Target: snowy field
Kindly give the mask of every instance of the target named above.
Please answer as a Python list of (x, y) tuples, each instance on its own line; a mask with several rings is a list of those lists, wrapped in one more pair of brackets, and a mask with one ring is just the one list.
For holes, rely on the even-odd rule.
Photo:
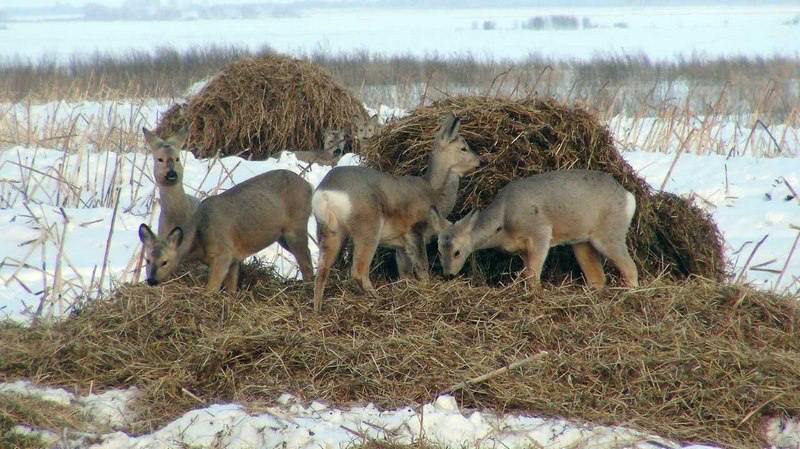
[[(780, 55), (794, 57), (800, 53), (800, 27), (791, 21), (800, 14), (800, 6), (754, 6), (700, 6), (597, 8), (460, 8), (414, 10), (374, 8), (370, 9), (304, 9), (287, 16), (232, 20), (126, 21), (39, 21), (9, 22), (0, 32), (0, 57), (20, 56), (25, 59), (64, 58), (76, 53), (89, 53), (95, 51), (122, 52), (132, 49), (147, 50), (166, 45), (181, 49), (212, 44), (245, 46), (255, 49), (267, 45), (279, 51), (294, 54), (322, 51), (335, 53), (365, 50), (387, 54), (410, 54), (418, 56), (469, 54), (478, 57), (521, 59), (530, 55), (583, 60), (601, 54), (645, 54), (652, 59), (670, 59), (678, 55), (707, 57)], [(573, 30), (546, 29), (538, 31), (523, 29), (522, 24), (534, 16), (572, 15), (579, 21), (588, 18), (593, 28)]]
[[(598, 55), (644, 55), (653, 60), (674, 60), (678, 57), (767, 56), (800, 56), (800, 6), (745, 6), (693, 6), (606, 8), (300, 9), (297, 14), (238, 20), (125, 21), (13, 20), (0, 24), (0, 59), (68, 61), (70, 55), (103, 52), (149, 51), (165, 44), (179, 50), (210, 45), (265, 46), (290, 54), (355, 52), (445, 57), (457, 55), (520, 60), (532, 55), (562, 59), (588, 59)], [(152, 157), (132, 138), (143, 125), (152, 127), (171, 102), (168, 98), (98, 102), (54, 102), (43, 104), (0, 104), (0, 142), (15, 142), (0, 148), (0, 318), (27, 324), (36, 316), (53, 320), (67, 316), (79, 299), (101, 296), (121, 283), (142, 281), (143, 273), (137, 229), (140, 223), (155, 224), (158, 214), (157, 192), (152, 179)], [(425, 405), (383, 411), (370, 404), (340, 409), (321, 402), (303, 403), (286, 394), (275, 405), (217, 404), (189, 412), (149, 435), (131, 436), (123, 432), (136, 415), (130, 403), (136, 395), (135, 388), (80, 396), (66, 390), (37, 387), (21, 381), (0, 384), (0, 394), (31, 396), (77, 409), (90, 416), (96, 429), (92, 434), (38, 433), (54, 447), (135, 448), (227, 448), (342, 449), (370, 437), (408, 444), (423, 440), (448, 447), (517, 448), (608, 447), (677, 448), (681, 445), (630, 430), (533, 416), (499, 415), (490, 410), (463, 410), (451, 396), (442, 396)], [(800, 129), (775, 123), (770, 130), (744, 128), (759, 118), (755, 114), (743, 120), (718, 116), (707, 122), (704, 117), (688, 116), (684, 124), (647, 117), (612, 117), (608, 123), (626, 160), (654, 187), (689, 198), (712, 215), (725, 239), (725, 250), (733, 276), (758, 288), (800, 296), (800, 257), (795, 249), (800, 237)], [(308, 170), (287, 151), (279, 158), (252, 162), (235, 157), (200, 161), (187, 152), (184, 156), (186, 192), (202, 197), (215, 194), (259, 173), (280, 168), (293, 170), (316, 186), (331, 167), (315, 165)], [(800, 421), (774, 421), (765, 426), (765, 435), (774, 448), (800, 449)], [(575, 30), (527, 30), (522, 25), (533, 16), (567, 15), (593, 25)], [(300, 278), (292, 256), (274, 245), (257, 254), (288, 278)], [(382, 105), (382, 118), (403, 112)], [(358, 157), (348, 155), (339, 164), (359, 164)], [(315, 235), (314, 219), (307, 224), (310, 235)], [(316, 263), (317, 249), (312, 241), (312, 258)]]

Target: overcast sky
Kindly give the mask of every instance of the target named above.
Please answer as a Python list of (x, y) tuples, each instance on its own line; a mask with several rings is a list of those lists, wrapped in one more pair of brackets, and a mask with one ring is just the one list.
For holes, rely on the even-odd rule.
[[(123, 0), (0, 0), (0, 9), (7, 7), (45, 7), (52, 6), (58, 3), (79, 6), (88, 3), (94, 3), (112, 6), (119, 6)], [(293, 0), (179, 0), (179, 2), (206, 4), (217, 4), (234, 3), (238, 4), (249, 3), (285, 3)], [(167, 0), (162, 0), (163, 4), (167, 3)]]

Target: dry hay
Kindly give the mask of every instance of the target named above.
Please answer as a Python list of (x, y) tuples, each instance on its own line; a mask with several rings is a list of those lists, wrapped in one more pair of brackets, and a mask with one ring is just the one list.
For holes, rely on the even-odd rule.
[(209, 81), (188, 103), (175, 105), (164, 114), (156, 130), (162, 137), (170, 135), (185, 126), (189, 126), (187, 145), (198, 158), (220, 155), (240, 155), (254, 159), (264, 159), (283, 150), (303, 150), (312, 151), (321, 149), (322, 130), (326, 128), (352, 130), (354, 118), (366, 119), (367, 115), (361, 103), (335, 81), (324, 69), (311, 63), (279, 55), (271, 55), (257, 58), (246, 58), (229, 65)]
[(372, 402), (385, 408), (427, 402), (452, 385), (546, 350), (548, 354), (529, 364), (454, 392), (463, 407), (487, 407), (503, 412), (523, 412), (632, 427), (680, 441), (716, 443), (734, 447), (759, 447), (760, 425), (766, 416), (800, 416), (800, 312), (795, 301), (746, 288), (696, 280), (675, 285), (659, 282), (639, 290), (612, 289), (600, 292), (567, 287), (529, 293), (518, 283), (505, 288), (471, 287), (462, 281), (424, 284), (398, 283), (380, 288), (381, 300), (353, 293), (348, 283), (329, 287), (335, 294), (320, 315), (311, 312), (312, 285), (281, 281), (256, 269), (250, 274), (261, 279), (235, 297), (205, 293), (200, 285), (176, 281), (155, 289), (140, 284), (123, 286), (109, 300), (97, 302), (61, 324), (29, 329), (0, 325), (0, 380), (23, 376), (39, 382), (85, 389), (137, 385), (142, 391), (139, 420), (133, 430), (147, 431), (197, 406), (222, 401), (269, 401), (288, 391), (308, 400), (323, 399), (338, 405)]
[[(487, 97), (454, 97), (417, 109), (408, 116), (387, 124), (361, 152), (370, 166), (398, 175), (419, 175), (424, 172), (435, 131), (443, 114), (452, 112), (462, 119), (461, 134), (473, 150), (486, 157), (489, 164), (462, 180), (459, 196), (451, 218), (460, 218), (473, 209), (481, 209), (490, 203), (498, 190), (514, 179), (556, 169), (585, 168), (609, 172), (637, 198), (637, 210), (629, 237), (629, 247), (642, 277), (651, 279), (663, 273), (679, 279), (694, 275), (716, 280), (726, 278), (722, 237), (708, 214), (675, 195), (655, 194), (643, 179), (639, 177), (616, 150), (609, 130), (587, 111), (548, 99), (509, 100)], [(490, 281), (506, 280), (522, 266), (519, 258), (493, 251), (484, 251), (475, 256), (478, 274), (488, 277)], [(581, 276), (570, 248), (555, 248), (548, 258), (543, 275), (544, 279), (556, 284), (563, 282), (566, 274)], [(378, 275), (392, 269), (383, 256)]]

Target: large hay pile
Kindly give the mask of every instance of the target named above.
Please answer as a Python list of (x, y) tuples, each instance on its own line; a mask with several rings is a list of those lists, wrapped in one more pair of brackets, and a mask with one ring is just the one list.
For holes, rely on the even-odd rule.
[(282, 282), (262, 273), (262, 281), (234, 297), (205, 293), (201, 287), (173, 282), (156, 289), (139, 284), (121, 287), (110, 300), (98, 302), (59, 325), (26, 329), (0, 325), (0, 380), (21, 376), (40, 382), (84, 389), (137, 385), (142, 391), (138, 431), (147, 430), (200, 405), (196, 402), (271, 400), (286, 392), (343, 405), (370, 401), (386, 408), (430, 401), (448, 387), (545, 350), (548, 355), (502, 375), (454, 392), (463, 406), (532, 413), (629, 426), (681, 441), (720, 443), (733, 447), (757, 447), (762, 417), (800, 414), (800, 312), (795, 301), (748, 289), (700, 281), (671, 285), (659, 282), (646, 289), (594, 291), (559, 287), (545, 292), (526, 292), (519, 283), (504, 289), (472, 288), (462, 281), (423, 285), (400, 283), (381, 289), (381, 300), (365, 297), (337, 284), (330, 288), (339, 292), (326, 305), (324, 314), (311, 312), (312, 285)]
[[(472, 175), (462, 179), (460, 194), (451, 218), (460, 218), (471, 210), (484, 208), (494, 197), (498, 190), (514, 179), (556, 169), (583, 168), (602, 170), (610, 173), (636, 196), (638, 208), (629, 236), (629, 246), (642, 278), (652, 278), (664, 273), (676, 278), (685, 278), (692, 274), (720, 281), (726, 276), (721, 235), (708, 214), (675, 195), (654, 194), (644, 180), (637, 176), (616, 150), (609, 130), (587, 111), (550, 100), (535, 99), (515, 101), (488, 97), (454, 97), (417, 109), (407, 117), (388, 123), (361, 153), (372, 167), (398, 175), (419, 175), (424, 172), (435, 131), (442, 115), (451, 111), (462, 119), (461, 134), (473, 149), (488, 159), (488, 164)], [(519, 258), (492, 251), (477, 253), (475, 259), (480, 270), (491, 281), (508, 279), (507, 274), (520, 270), (523, 264)], [(565, 274), (580, 274), (570, 248), (555, 248), (548, 259), (542, 278), (556, 284), (562, 283)], [(384, 263), (379, 272), (392, 263)]]
[(159, 135), (167, 136), (188, 125), (187, 147), (198, 157), (211, 157), (219, 153), (223, 155), (240, 155), (254, 159), (264, 159), (283, 150), (320, 150), (322, 130), (326, 128), (351, 130), (355, 118), (365, 119), (367, 115), (361, 103), (342, 87), (323, 69), (311, 63), (279, 55), (272, 55), (258, 58), (246, 58), (231, 64), (214, 77), (186, 105), (175, 105), (165, 113), (156, 130)]

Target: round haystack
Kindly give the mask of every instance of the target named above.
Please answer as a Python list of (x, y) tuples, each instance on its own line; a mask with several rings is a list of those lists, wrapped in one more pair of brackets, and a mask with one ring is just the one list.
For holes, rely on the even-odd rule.
[(354, 120), (368, 118), (364, 106), (323, 69), (311, 63), (279, 55), (270, 56), (243, 59), (229, 65), (214, 77), (194, 96), (185, 104), (172, 106), (162, 117), (156, 131), (161, 136), (167, 136), (188, 125), (187, 147), (199, 158), (221, 155), (239, 155), (255, 159), (264, 159), (283, 150), (320, 150), (322, 130), (327, 128), (352, 130)]
[[(664, 274), (676, 278), (686, 278), (692, 274), (720, 281), (726, 276), (721, 235), (709, 215), (685, 200), (673, 195), (653, 192), (646, 182), (638, 176), (616, 150), (609, 129), (583, 108), (565, 105), (551, 99), (512, 100), (484, 97), (453, 97), (416, 110), (406, 117), (387, 124), (361, 152), (370, 166), (398, 175), (421, 175), (424, 171), (440, 117), (450, 111), (461, 119), (461, 133), (472, 149), (485, 157), (489, 164), (462, 180), (456, 205), (449, 218), (457, 220), (473, 209), (482, 209), (491, 202), (498, 190), (514, 179), (557, 169), (584, 168), (609, 172), (637, 198), (637, 210), (629, 237), (629, 247), (642, 277), (651, 278)], [(506, 280), (523, 267), (520, 258), (495, 251), (481, 251), (473, 258), (473, 275), (484, 277), (492, 283)], [(566, 276), (580, 276), (580, 271), (569, 247), (552, 249), (545, 266), (542, 279), (554, 283), (562, 283)], [(383, 253), (377, 271), (391, 272), (393, 264)]]

